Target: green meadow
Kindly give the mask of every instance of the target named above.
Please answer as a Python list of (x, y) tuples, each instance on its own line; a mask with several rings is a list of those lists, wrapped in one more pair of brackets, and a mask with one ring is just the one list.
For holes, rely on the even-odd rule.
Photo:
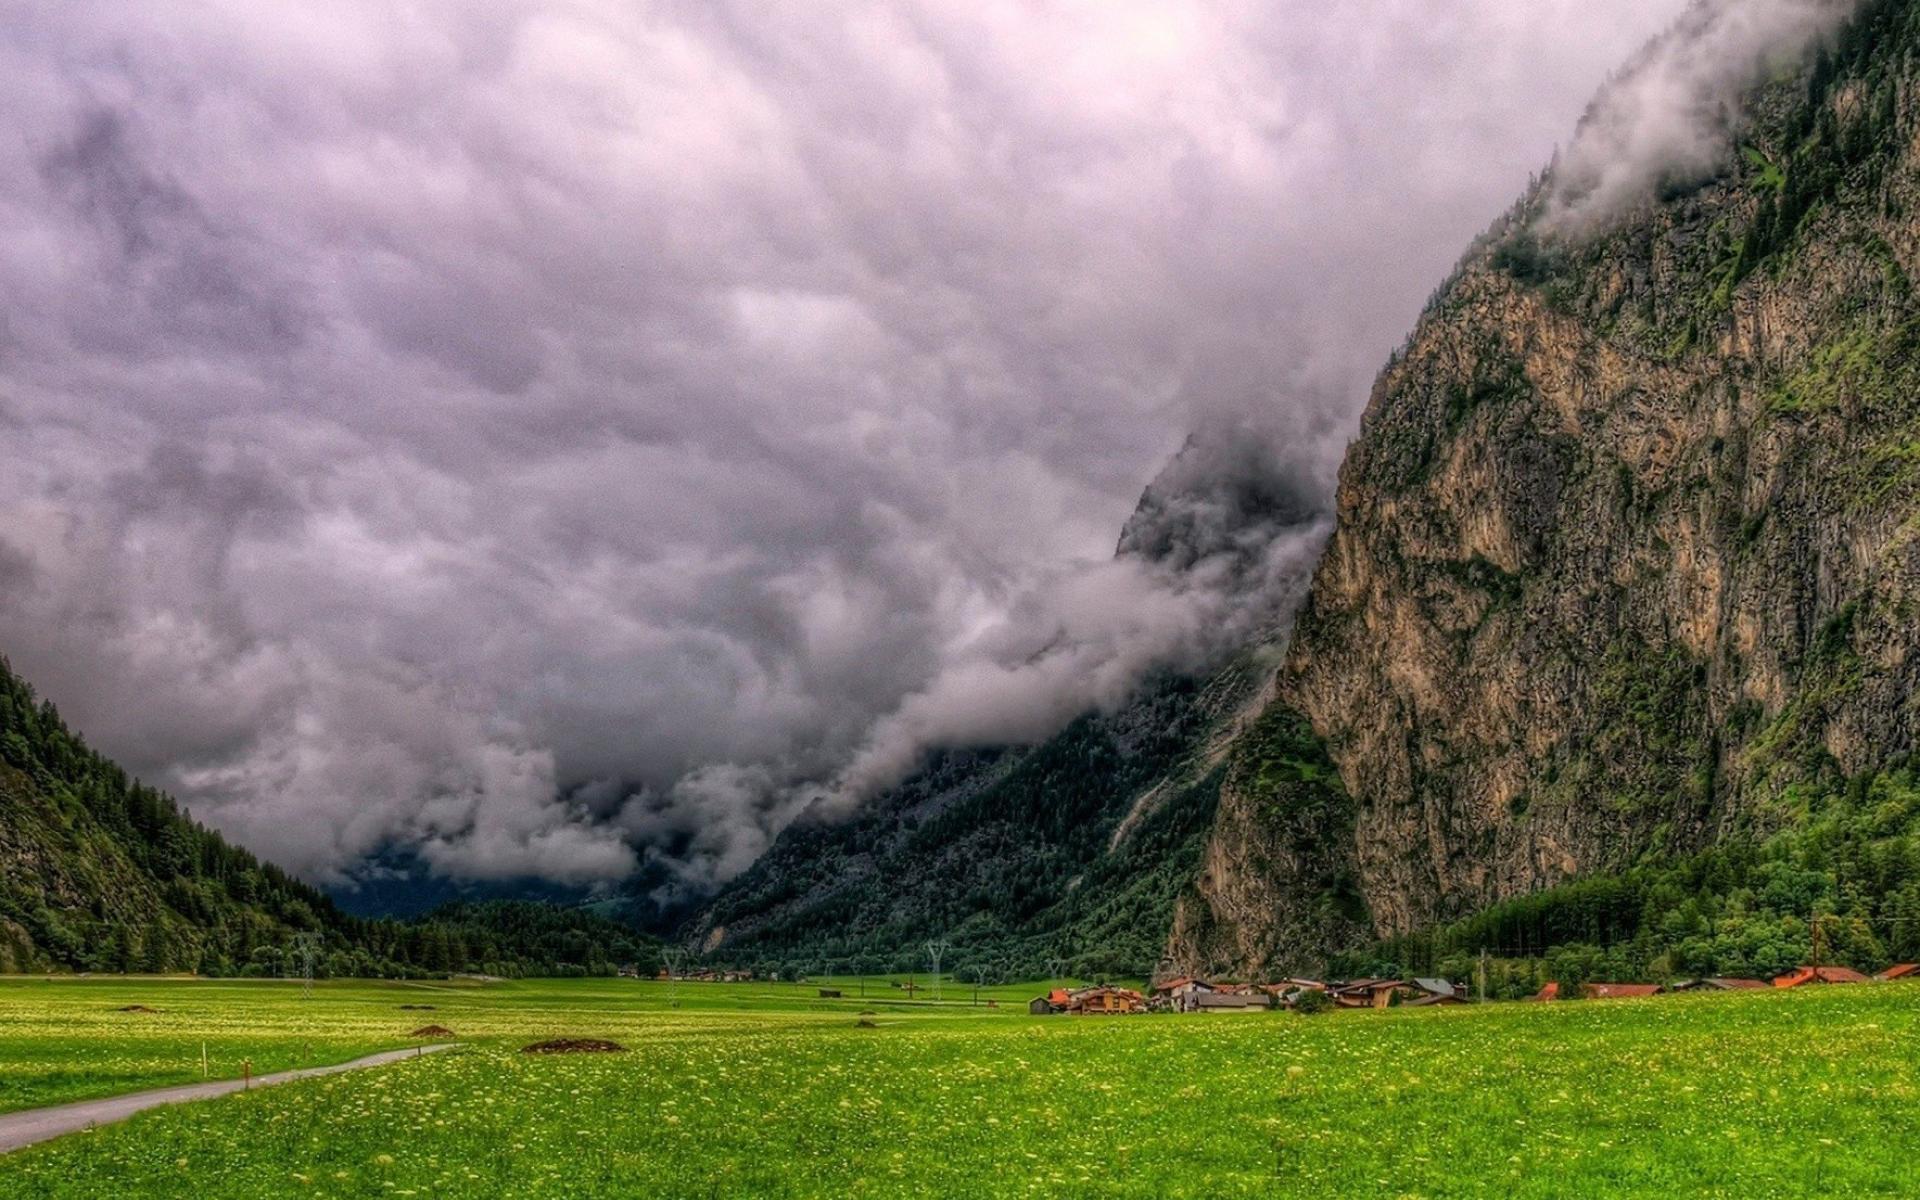
[[(1020, 1003), (1041, 985), (991, 990), (993, 1009), (949, 983), (938, 1005), (875, 982), (836, 981), (846, 998), (822, 1001), (814, 986), (585, 981), (413, 985), (325, 983), (304, 999), (297, 984), (120, 979), (44, 981), (0, 981), (0, 1037), (9, 1107), (200, 1078), (203, 1040), (215, 1075), (249, 1056), (258, 1070), (339, 1060), (401, 1044), (416, 1025), (443, 1024), (469, 1045), (456, 1053), (164, 1110), (0, 1158), (0, 1195), (30, 1197), (451, 1196), (455, 1197), (1118, 1196), (1445, 1196), (1913, 1194), (1920, 1153), (1920, 985), (1896, 984), (1623, 1001), (1328, 1013), (1029, 1018)], [(530, 1041), (566, 1036), (611, 1038), (630, 1048), (622, 1054), (542, 1056), (519, 1052)]]

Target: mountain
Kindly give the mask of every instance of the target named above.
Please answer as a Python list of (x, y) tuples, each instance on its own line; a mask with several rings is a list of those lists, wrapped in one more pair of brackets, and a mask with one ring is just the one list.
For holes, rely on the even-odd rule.
[(311, 938), (317, 975), (391, 976), (476, 969), (501, 974), (610, 971), (614, 962), (657, 962), (657, 943), (587, 912), (507, 902), (449, 905), (409, 922), (362, 920), (341, 912), (328, 897), (194, 822), (170, 797), (137, 781), (93, 750), (0, 658), (0, 972), (59, 970), (281, 974), (305, 969), (295, 939)]
[[(1563, 160), (1462, 263), (1378, 381), (1340, 476), (1337, 528), (1298, 624), (1279, 692), (1323, 737), (1356, 808), (1352, 833), (1324, 847), (1355, 874), (1377, 936), (1417, 945), (1421, 931), (1440, 931), (1443, 951), (1512, 917), (1502, 951), (1533, 954), (1569, 942), (1643, 945), (1622, 969), (1669, 967), (1696, 933), (1769, 921), (1783, 958), (1820, 949), (1817, 917), (1852, 921), (1862, 959), (1915, 949), (1920, 854), (1908, 761), (1920, 722), (1920, 310), (1911, 280), (1920, 260), (1920, 18), (1911, 3), (1879, 0), (1803, 58), (1768, 62), (1737, 104), (1708, 114), (1714, 150), (1607, 212), (1581, 212), (1591, 183)], [(1257, 868), (1211, 882), (1210, 910), (1243, 909), (1271, 883)], [(1584, 922), (1549, 919), (1558, 896), (1591, 910)], [(1623, 105), (1603, 95), (1584, 129), (1622, 116)], [(1652, 62), (1681, 61), (1685, 45), (1650, 51)], [(1709, 6), (1673, 36), (1696, 37)]]
[(1058, 959), (1088, 973), (1146, 972), (1159, 960), (1182, 896), (1207, 869), (1204, 849), (1222, 800), (1251, 776), (1288, 777), (1303, 794), (1302, 806), (1339, 807), (1325, 798), (1338, 785), (1326, 760), (1296, 761), (1293, 741), (1304, 728), (1261, 720), (1284, 646), (1286, 612), (1304, 590), (1305, 566), (1327, 530), (1325, 507), (1301, 471), (1251, 442), (1194, 442), (1146, 490), (1115, 551), (1176, 573), (1200, 570), (1245, 621), (1246, 644), (1197, 676), (1161, 674), (1114, 711), (1088, 713), (1042, 744), (951, 750), (933, 755), (912, 778), (863, 803), (850, 817), (815, 809), (784, 830), (761, 860), (712, 899), (683, 932), (687, 942), (719, 960), (856, 964), (905, 970), (924, 965), (927, 941), (950, 942), (947, 961), (968, 978), (1034, 977)]
[[(1865, 966), (1920, 952), (1920, 790), (1910, 757), (1920, 722), (1920, 299), (1920, 14), (1905, 0), (1855, 6), (1702, 4), (1608, 85), (1565, 155), (1467, 255), (1378, 379), (1339, 477), (1335, 531), (1293, 632), (1266, 626), (1224, 677), (1195, 685), (1166, 681), (1122, 713), (1089, 716), (1045, 746), (947, 758), (843, 824), (803, 823), (695, 925), (708, 950), (860, 950), (916, 960), (919, 939), (943, 932), (965, 947), (1013, 946), (1024, 961), (1101, 946), (1105, 965), (1260, 973), (1334, 966), (1466, 970), (1468, 953), (1499, 955), (1496, 986), (1528, 990), (1543, 976), (1763, 973), (1820, 952)], [(1231, 470), (1210, 480), (1188, 463), (1146, 495), (1121, 545), (1174, 560), (1245, 516), (1289, 507)], [(1145, 802), (1164, 827), (1153, 846), (1129, 846)], [(1169, 538), (1157, 526), (1180, 513), (1208, 514)]]

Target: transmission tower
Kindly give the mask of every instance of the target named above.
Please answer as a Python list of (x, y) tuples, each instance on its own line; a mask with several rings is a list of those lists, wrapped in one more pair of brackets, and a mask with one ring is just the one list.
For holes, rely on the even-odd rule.
[(319, 936), (310, 932), (304, 932), (294, 935), (291, 946), (292, 954), (298, 964), (303, 984), (303, 998), (311, 998), (314, 980), (316, 963), (321, 946)]
[(678, 996), (677, 989), (679, 980), (683, 972), (683, 967), (686, 957), (685, 949), (675, 947), (667, 947), (662, 949), (662, 957), (668, 970), (669, 993), (669, 1002), (671, 1007), (678, 1008)]
[(941, 1000), (941, 962), (950, 944), (945, 938), (927, 941), (925, 947), (932, 966), (934, 995), (936, 1003)]

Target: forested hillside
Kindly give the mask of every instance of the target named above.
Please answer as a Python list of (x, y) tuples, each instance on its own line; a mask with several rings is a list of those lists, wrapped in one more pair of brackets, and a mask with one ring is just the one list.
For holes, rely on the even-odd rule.
[(603, 972), (622, 962), (657, 963), (656, 943), (586, 912), (523, 904), (453, 905), (409, 923), (362, 920), (343, 915), (326, 896), (191, 820), (169, 796), (132, 778), (67, 728), (57, 711), (0, 659), (0, 971), (87, 970), (271, 975), (303, 970), (294, 940), (304, 934), (319, 940), (317, 973), (366, 976), (479, 971), (497, 974)]
[(1201, 844), (1213, 818), (1222, 769), (1205, 755), (1208, 736), (1233, 717), (1251, 673), (1244, 664), (1205, 687), (1188, 680), (1164, 680), (1115, 715), (1089, 715), (1039, 747), (943, 753), (918, 774), (843, 820), (804, 818), (784, 833), (770, 852), (712, 904), (693, 931), (696, 945), (715, 958), (736, 963), (778, 962), (809, 969), (924, 970), (926, 941), (943, 938), (952, 944), (946, 962), (967, 978), (1029, 978), (1043, 975), (1055, 958), (1090, 973), (1147, 970), (1159, 956), (1176, 897), (1198, 870)]

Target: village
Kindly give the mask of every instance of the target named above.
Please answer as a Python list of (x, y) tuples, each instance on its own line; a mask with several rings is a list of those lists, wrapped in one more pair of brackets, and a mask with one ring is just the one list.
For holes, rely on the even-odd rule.
[[(1161, 979), (1142, 990), (1110, 983), (1054, 987), (1027, 1002), (1030, 1015), (1121, 1015), (1155, 1013), (1225, 1013), (1284, 1010), (1308, 1013), (1332, 1010), (1447, 1006), (1479, 1003), (1467, 982), (1434, 977), (1370, 978), (1325, 981), (1296, 977), (1261, 983), (1214, 981), (1184, 975)], [(1772, 979), (1713, 977), (1657, 983), (1588, 981), (1567, 989), (1551, 981), (1523, 1002), (1636, 999), (1671, 993), (1781, 989), (1815, 985), (1846, 985), (1920, 980), (1920, 964), (1903, 963), (1870, 975), (1841, 966), (1803, 966)], [(651, 975), (657, 981), (722, 984), (783, 981), (780, 972), (697, 966), (674, 972), (663, 967)], [(907, 999), (920, 999), (931, 985), (910, 979), (872, 981), (874, 986), (904, 992)], [(840, 987), (820, 986), (820, 999), (843, 999)], [(821, 982), (793, 973), (784, 981), (801, 986)], [(642, 972), (630, 964), (619, 969), (621, 977), (640, 978)], [(987, 999), (985, 1005), (998, 1008), (997, 1000)], [(862, 996), (869, 980), (860, 980)]]
[[(1463, 982), (1427, 977), (1404, 979), (1370, 978), (1342, 981), (1289, 978), (1269, 983), (1213, 983), (1184, 975), (1156, 983), (1146, 992), (1104, 984), (1078, 988), (1056, 988), (1028, 1002), (1032, 1015), (1118, 1015), (1159, 1012), (1225, 1013), (1280, 1009), (1309, 1012), (1337, 1009), (1376, 1009), (1469, 1004), (1471, 991)], [(1670, 984), (1586, 982), (1564, 997), (1559, 982), (1548, 983), (1529, 999), (1535, 1003), (1565, 999), (1604, 1000), (1645, 998), (1665, 993), (1795, 988), (1814, 984), (1839, 985), (1920, 980), (1920, 963), (1895, 964), (1872, 977), (1842, 966), (1803, 966), (1773, 979), (1705, 978), (1675, 981)]]

